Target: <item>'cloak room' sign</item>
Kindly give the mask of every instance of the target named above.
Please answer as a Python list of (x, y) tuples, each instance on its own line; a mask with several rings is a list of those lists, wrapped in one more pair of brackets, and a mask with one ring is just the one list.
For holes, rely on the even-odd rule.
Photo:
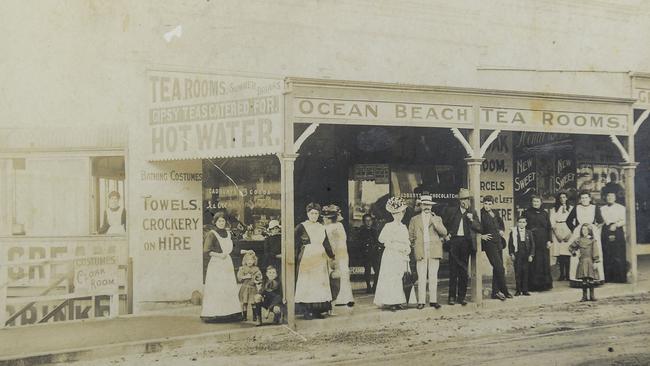
[(254, 78), (201, 73), (192, 73), (168, 71), (149, 71), (147, 77), (149, 96), (148, 122), (150, 133), (148, 140), (151, 160), (186, 159), (245, 156), (276, 153), (282, 150), (283, 116), (283, 98), (284, 82), (279, 79)]

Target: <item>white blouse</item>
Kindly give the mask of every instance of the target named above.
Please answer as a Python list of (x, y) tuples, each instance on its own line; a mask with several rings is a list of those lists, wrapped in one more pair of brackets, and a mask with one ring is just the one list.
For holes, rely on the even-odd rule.
[(407, 261), (409, 260), (408, 256), (411, 250), (408, 229), (403, 223), (394, 221), (386, 224), (383, 228), (378, 238), (379, 242), (383, 243), (386, 249), (396, 253), (403, 257)]
[(601, 214), (606, 225), (611, 225), (609, 224), (615, 223), (617, 227), (625, 226), (626, 216), (625, 208), (622, 204), (615, 203), (610, 206), (601, 206)]

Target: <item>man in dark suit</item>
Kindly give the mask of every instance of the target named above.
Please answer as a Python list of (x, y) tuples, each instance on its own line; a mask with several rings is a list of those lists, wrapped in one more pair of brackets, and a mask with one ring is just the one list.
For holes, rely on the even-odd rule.
[(507, 298), (512, 298), (507, 288), (505, 278), (505, 269), (504, 271), (502, 252), (505, 246), (505, 239), (503, 239), (505, 232), (505, 226), (503, 221), (498, 212), (491, 210), (495, 199), (490, 195), (483, 197), (483, 207), (481, 210), (481, 229), (482, 249), (485, 253), (493, 269), (492, 286), (492, 298), (504, 301)]
[(480, 232), (481, 228), (478, 216), (473, 208), (471, 208), (471, 195), (468, 189), (461, 188), (459, 192), (459, 206), (448, 207), (443, 213), (443, 224), (448, 231), (450, 276), (449, 285), (449, 305), (454, 305), (456, 301), (462, 305), (468, 304), (465, 300), (467, 289), (469, 256), (476, 252), (477, 246), (475, 233)]
[(515, 296), (523, 295), (530, 296), (528, 289), (528, 278), (530, 262), (533, 261), (535, 250), (535, 242), (531, 231), (526, 229), (527, 223), (526, 217), (519, 217), (516, 228), (511, 231), (508, 246), (510, 256), (513, 261), (516, 281), (516, 291)]

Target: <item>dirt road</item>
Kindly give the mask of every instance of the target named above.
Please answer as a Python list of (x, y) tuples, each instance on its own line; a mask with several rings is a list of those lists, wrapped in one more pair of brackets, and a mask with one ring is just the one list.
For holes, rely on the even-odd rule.
[(359, 326), (338, 331), (321, 331), (217, 344), (210, 348), (190, 347), (162, 353), (121, 357), (76, 364), (81, 365), (272, 365), (286, 364), (305, 365), (330, 364), (353, 365), (489, 365), (650, 365), (650, 293), (632, 296), (606, 299), (593, 303), (576, 302), (567, 304), (487, 311), (449, 317), (429, 317), (416, 322)]

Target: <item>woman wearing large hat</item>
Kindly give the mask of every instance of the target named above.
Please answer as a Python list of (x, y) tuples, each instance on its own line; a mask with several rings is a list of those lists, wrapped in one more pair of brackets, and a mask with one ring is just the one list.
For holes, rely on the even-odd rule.
[(391, 197), (386, 204), (386, 210), (393, 216), (393, 221), (387, 223), (383, 228), (378, 239), (385, 247), (381, 262), (380, 269), (374, 303), (379, 306), (388, 306), (392, 310), (400, 309), (407, 301), (404, 291), (402, 280), (404, 273), (410, 270), (409, 263), (409, 255), (411, 251), (408, 229), (401, 221), (407, 206), (403, 199), (399, 197)]
[(334, 304), (339, 306), (344, 305), (351, 307), (354, 305), (354, 301), (350, 279), (349, 262), (349, 256), (347, 248), (347, 237), (342, 221), (341, 211), (338, 206), (331, 204), (324, 207), (322, 212), (323, 220), (329, 240), (336, 258), (336, 262), (340, 277), (340, 288), (335, 300)]

